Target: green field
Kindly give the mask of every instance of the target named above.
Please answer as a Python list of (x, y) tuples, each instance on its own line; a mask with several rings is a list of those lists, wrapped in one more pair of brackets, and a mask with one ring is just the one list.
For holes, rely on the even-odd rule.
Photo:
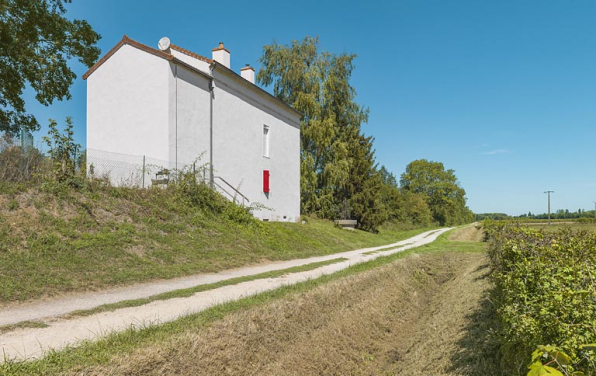
[(577, 222), (569, 223), (551, 222), (551, 224), (545, 223), (541, 223), (521, 224), (522, 226), (526, 226), (542, 230), (551, 232), (556, 231), (567, 228), (573, 231), (588, 231), (592, 232), (596, 231), (596, 223), (585, 223)]

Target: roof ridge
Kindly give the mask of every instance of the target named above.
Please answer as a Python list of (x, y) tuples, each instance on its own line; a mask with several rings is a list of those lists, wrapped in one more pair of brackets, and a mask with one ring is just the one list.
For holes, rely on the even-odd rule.
[(153, 48), (149, 46), (136, 41), (130, 38), (125, 34), (122, 39), (109, 51), (91, 67), (89, 69), (82, 77), (85, 80), (97, 69), (104, 63), (117, 51), (124, 45), (127, 44), (141, 50), (170, 61), (174, 59), (174, 56), (163, 51)]
[(170, 48), (187, 55), (191, 57), (196, 58), (202, 61), (209, 63), (213, 63), (213, 60), (200, 55), (188, 50), (176, 45), (172, 44), (171, 43)]

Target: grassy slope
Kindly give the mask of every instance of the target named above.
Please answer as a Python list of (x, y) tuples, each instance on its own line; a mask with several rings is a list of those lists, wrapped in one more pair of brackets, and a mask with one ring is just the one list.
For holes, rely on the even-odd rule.
[(164, 278), (171, 278), (203, 272), (213, 272), (262, 262), (322, 255), (369, 246), (388, 244), (411, 236), (423, 230), (402, 231), (386, 228), (375, 234), (358, 231), (351, 232), (339, 230), (326, 221), (310, 219), (306, 224), (280, 223), (263, 223), (248, 219), (213, 196), (199, 204), (181, 199), (177, 192), (170, 190), (143, 190), (97, 187), (76, 191), (62, 187), (49, 187), (44, 190), (20, 189), (5, 186), (0, 189), (0, 303), (29, 300), (69, 292), (91, 290)]
[[(9, 363), (0, 366), (0, 374), (60, 374), (67, 373), (104, 374), (112, 372), (128, 374), (210, 372), (234, 374), (234, 370), (250, 365), (257, 374), (285, 374), (299, 368), (302, 374), (330, 374), (339, 367), (347, 374), (403, 374), (456, 374), (477, 375), (496, 374), (494, 345), (486, 337), (491, 314), (489, 305), (481, 298), (487, 288), (483, 265), (482, 244), (474, 241), (452, 241), (448, 234), (440, 237), (438, 241), (426, 246), (354, 266), (335, 274), (221, 305), (164, 325), (110, 335), (103, 340), (74, 349), (54, 353), (42, 360), (29, 363)], [(465, 260), (470, 260), (467, 274), (459, 272)], [(423, 256), (399, 260), (415, 253)]]

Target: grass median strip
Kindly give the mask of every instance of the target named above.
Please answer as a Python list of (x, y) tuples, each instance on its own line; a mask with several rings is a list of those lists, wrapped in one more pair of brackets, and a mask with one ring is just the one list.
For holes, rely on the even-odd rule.
[(387, 247), (372, 251), (362, 253), (364, 254), (362, 255), (370, 255), (386, 251), (395, 250), (405, 247), (405, 246), (413, 244), (414, 243), (407, 243), (402, 245), (394, 247)]
[[(41, 374), (62, 374), (69, 371), (80, 370), (86, 367), (97, 365), (106, 364), (117, 354), (128, 353), (153, 343), (163, 342), (175, 335), (209, 326), (214, 322), (232, 313), (243, 310), (297, 293), (308, 291), (323, 284), (351, 275), (370, 270), (416, 253), (459, 252), (484, 252), (484, 244), (480, 243), (448, 241), (450, 231), (440, 236), (435, 242), (426, 245), (351, 266), (338, 272), (296, 284), (285, 286), (235, 301), (225, 303), (165, 324), (138, 329), (132, 328), (123, 332), (110, 334), (98, 341), (86, 341), (79, 346), (70, 348), (60, 351), (52, 351), (42, 359), (29, 362), (17, 361), (8, 361), (0, 365), (0, 375)], [(313, 266), (309, 264), (302, 267)]]
[(349, 260), (345, 258), (337, 258), (333, 259), (304, 265), (285, 269), (272, 271), (248, 276), (232, 278), (214, 283), (195, 286), (190, 288), (177, 290), (155, 295), (145, 298), (123, 301), (99, 306), (92, 309), (74, 311), (62, 317), (66, 318), (89, 316), (101, 312), (112, 311), (123, 308), (135, 307), (147, 304), (154, 301), (188, 297), (200, 292), (216, 289), (222, 287), (260, 279), (279, 277), (286, 274), (302, 272), (312, 270), (324, 266)]
[(424, 238), (428, 238), (428, 237), (433, 235), (438, 231), (435, 231), (431, 232), (424, 236)]
[[(335, 258), (333, 259), (285, 269), (272, 271), (248, 276), (233, 278), (210, 284), (199, 285), (191, 288), (177, 290), (155, 295), (145, 298), (124, 301), (102, 305), (86, 310), (78, 310), (62, 316), (59, 318), (68, 319), (78, 317), (88, 316), (102, 312), (113, 311), (118, 309), (141, 306), (156, 301), (177, 298), (189, 297), (199, 292), (211, 290), (222, 287), (260, 279), (271, 278), (275, 278), (286, 274), (302, 272), (312, 270), (324, 266), (349, 260), (345, 258)], [(44, 328), (52, 325), (38, 321), (24, 321), (15, 324), (0, 326), (0, 334), (24, 328)]]
[(19, 329), (26, 328), (45, 328), (49, 326), (49, 325), (43, 322), (37, 321), (23, 321), (15, 324), (7, 325), (0, 326), (0, 334), (2, 334)]

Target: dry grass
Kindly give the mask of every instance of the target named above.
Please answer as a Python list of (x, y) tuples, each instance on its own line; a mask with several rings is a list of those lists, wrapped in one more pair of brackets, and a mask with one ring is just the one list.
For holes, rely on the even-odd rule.
[(107, 374), (146, 375), (179, 374), (210, 375), (493, 375), (496, 368), (486, 352), (495, 350), (487, 339), (487, 318), (492, 313), (485, 297), (490, 285), (486, 278), (486, 259), (484, 253), (446, 253), (415, 255), (372, 270), (337, 280), (309, 291), (231, 314), (199, 331), (188, 331), (160, 342), (112, 359), (109, 365), (76, 370), (74, 374), (102, 375)]
[(454, 241), (463, 241), (482, 242), (484, 235), (484, 233), (481, 227), (476, 224), (473, 224), (460, 228), (456, 230), (450, 235), (449, 240)]

